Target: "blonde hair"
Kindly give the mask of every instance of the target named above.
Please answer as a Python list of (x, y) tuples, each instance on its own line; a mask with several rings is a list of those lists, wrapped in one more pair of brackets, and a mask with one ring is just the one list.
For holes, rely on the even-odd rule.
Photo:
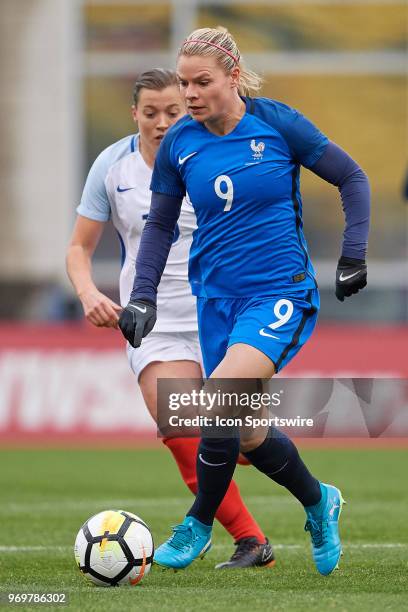
[(262, 78), (256, 73), (246, 68), (239, 50), (235, 41), (226, 28), (219, 26), (216, 28), (203, 28), (193, 31), (184, 41), (179, 51), (178, 56), (184, 55), (189, 56), (197, 55), (202, 56), (211, 56), (215, 57), (218, 63), (225, 71), (228, 75), (237, 65), (240, 69), (238, 92), (241, 95), (256, 95), (260, 90), (262, 83)]

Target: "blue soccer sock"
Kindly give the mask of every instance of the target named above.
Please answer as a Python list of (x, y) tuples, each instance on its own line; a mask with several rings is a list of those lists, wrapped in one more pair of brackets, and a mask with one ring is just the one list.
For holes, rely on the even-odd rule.
[(207, 525), (212, 525), (216, 512), (226, 493), (232, 479), (239, 453), (239, 438), (202, 438), (198, 449), (197, 460), (197, 471), (198, 491), (195, 501), (190, 509), (187, 513), (188, 516), (192, 516)]
[(295, 445), (285, 434), (274, 427), (271, 427), (266, 438), (262, 444), (255, 449), (244, 454), (251, 463), (260, 471), (279, 484), (286, 488), (305, 506), (313, 506), (321, 501), (321, 493), (319, 481), (312, 476), (300, 457)]

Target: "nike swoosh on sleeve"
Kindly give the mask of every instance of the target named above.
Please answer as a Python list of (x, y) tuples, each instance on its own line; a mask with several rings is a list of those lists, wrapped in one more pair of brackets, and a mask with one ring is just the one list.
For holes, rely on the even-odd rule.
[(121, 185), (118, 185), (117, 188), (117, 192), (121, 193), (124, 192), (129, 191), (127, 190), (132, 190), (136, 187), (125, 187), (123, 188), (119, 186)]

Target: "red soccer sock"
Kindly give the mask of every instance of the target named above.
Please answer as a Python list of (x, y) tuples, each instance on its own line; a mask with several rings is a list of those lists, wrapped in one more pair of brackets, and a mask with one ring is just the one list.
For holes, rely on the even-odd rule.
[[(238, 487), (234, 481), (232, 480), (223, 500), (217, 510), (216, 517), (226, 530), (231, 534), (235, 541), (239, 540), (246, 537), (256, 537), (260, 543), (264, 543), (266, 539), (261, 529), (246, 507), (241, 497)], [(197, 489), (196, 460), (199, 442), (199, 438), (164, 438), (163, 442), (169, 449), (172, 453), (184, 481), (191, 491), (196, 495)]]

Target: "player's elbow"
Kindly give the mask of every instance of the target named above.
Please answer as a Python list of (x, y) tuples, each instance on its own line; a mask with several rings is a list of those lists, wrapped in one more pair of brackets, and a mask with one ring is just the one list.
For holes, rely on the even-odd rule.
[(75, 244), (70, 243), (66, 251), (65, 258), (65, 267), (68, 274), (69, 276), (72, 267), (76, 258), (77, 252), (77, 248)]
[(355, 173), (356, 178), (360, 181), (365, 182), (368, 186), (369, 184), (369, 180), (368, 176), (364, 170), (359, 166), (356, 170)]
[(86, 246), (80, 243), (75, 242), (71, 242), (68, 247), (66, 253), (65, 258), (65, 262), (66, 270), (69, 276), (72, 270), (85, 262), (90, 262), (91, 258), (91, 254), (90, 250), (86, 248)]
[(369, 194), (370, 192), (370, 184), (368, 176), (365, 172), (360, 166), (356, 165), (344, 178), (338, 186), (339, 191), (342, 193), (345, 191), (350, 191), (350, 189), (356, 190), (357, 189), (362, 192)]

